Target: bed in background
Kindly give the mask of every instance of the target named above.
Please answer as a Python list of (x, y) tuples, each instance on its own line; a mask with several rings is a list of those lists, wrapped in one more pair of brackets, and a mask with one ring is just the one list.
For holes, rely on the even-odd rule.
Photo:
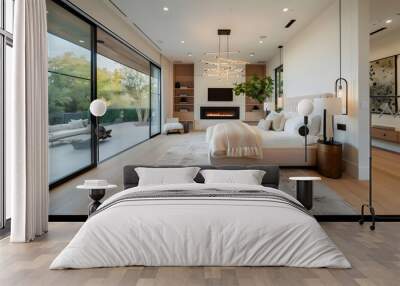
[[(216, 133), (223, 128), (216, 130), (213, 126), (208, 130), (206, 136), (209, 143), (209, 159), (211, 164), (216, 166), (237, 165), (245, 166), (254, 164), (263, 165), (272, 165), (292, 167), (300, 167), (315, 166), (317, 162), (317, 146), (318, 136), (308, 136), (307, 161), (305, 159), (304, 137), (296, 134), (283, 131), (275, 131), (271, 130), (265, 131), (253, 126), (248, 127), (254, 129), (254, 133), (259, 133), (255, 136), (261, 137), (259, 148), (260, 152), (260, 156), (233, 156), (227, 152), (220, 152), (231, 143), (227, 140), (219, 138), (229, 138), (220, 135)], [(297, 111), (297, 106), (300, 101), (304, 99), (311, 99), (334, 96), (331, 94), (314, 95), (298, 97), (285, 97), (285, 108), (284, 113), (294, 115)], [(323, 111), (314, 106), (314, 111), (311, 116), (320, 117), (320, 127)], [(242, 137), (248, 137), (252, 135), (248, 133)], [(235, 137), (240, 137), (239, 134)], [(215, 145), (219, 148), (214, 148)], [(217, 136), (212, 135), (217, 134)]]
[[(148, 185), (142, 183), (153, 180), (158, 183), (177, 179), (175, 174), (164, 175), (161, 180), (158, 175), (148, 175), (142, 178), (144, 169), (139, 166), (126, 166), (124, 170), (124, 182), (126, 190), (116, 194), (105, 201), (96, 212), (85, 223), (70, 243), (51, 264), (50, 269), (109, 267), (137, 265), (154, 266), (280, 266), (349, 268), (350, 264), (329, 238), (314, 218), (293, 198), (277, 189), (279, 182), (279, 167), (252, 166), (245, 170), (241, 167), (226, 167), (223, 171), (225, 175), (209, 176), (216, 167), (203, 165), (201, 174), (196, 172), (192, 178), (192, 183)], [(242, 176), (247, 172), (258, 174), (257, 184), (252, 183)], [(221, 180), (225, 176), (234, 183), (215, 183), (213, 179)], [(166, 169), (150, 168), (156, 173)]]

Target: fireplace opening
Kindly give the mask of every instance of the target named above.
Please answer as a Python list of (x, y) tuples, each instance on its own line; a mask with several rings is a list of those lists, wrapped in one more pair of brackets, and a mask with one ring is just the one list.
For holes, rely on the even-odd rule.
[(220, 119), (227, 120), (240, 119), (240, 108), (238, 107), (224, 107), (206, 106), (202, 106), (204, 107), (200, 107), (200, 119)]

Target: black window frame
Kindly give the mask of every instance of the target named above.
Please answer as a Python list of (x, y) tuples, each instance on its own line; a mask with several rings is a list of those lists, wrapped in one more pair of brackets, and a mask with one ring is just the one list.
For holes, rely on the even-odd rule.
[(6, 76), (6, 59), (9, 55), (6, 55), (6, 50), (7, 46), (13, 48), (13, 34), (6, 30), (6, 7), (5, 0), (0, 0), (1, 11), (0, 32), (0, 63), (2, 63), (0, 67), (0, 119), (1, 117), (0, 126), (0, 231), (1, 229), (0, 236), (5, 230), (5, 232), (9, 231), (10, 224), (6, 216), (6, 204), (5, 173), (5, 134), (4, 134), (6, 125), (5, 122), (5, 108), (6, 86), (5, 76)]
[[(152, 65), (158, 68), (162, 75), (162, 70), (160, 65), (156, 63), (146, 55), (140, 51), (131, 44), (116, 34), (104, 25), (90, 16), (75, 5), (66, 0), (49, 0), (60, 6), (75, 16), (89, 24), (91, 27), (91, 85), (91, 101), (97, 99), (97, 28), (101, 29), (130, 49), (141, 56), (149, 62), (150, 67)], [(151, 126), (149, 129), (149, 136), (148, 138), (113, 155), (102, 160), (100, 160), (98, 143), (96, 139), (96, 135), (95, 131), (97, 127), (96, 118), (91, 114), (91, 144), (92, 150), (91, 159), (91, 164), (49, 184), (49, 191), (95, 168), (101, 163), (111, 159), (120, 154), (135, 147), (140, 144), (145, 142), (156, 136), (161, 134), (161, 132), (152, 136), (151, 135)], [(160, 127), (161, 125), (161, 120), (162, 116), (161, 112), (162, 108), (161, 99), (160, 101)], [(151, 109), (151, 95), (149, 90), (149, 95), (150, 107)], [(162, 97), (162, 90), (160, 85), (160, 100)], [(151, 82), (151, 75), (149, 75), (150, 79)]]

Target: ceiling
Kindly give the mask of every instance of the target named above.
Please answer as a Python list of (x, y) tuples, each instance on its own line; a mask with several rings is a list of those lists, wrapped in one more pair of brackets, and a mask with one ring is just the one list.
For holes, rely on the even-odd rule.
[[(266, 61), (278, 52), (278, 46), (284, 43), (309, 23), (323, 10), (336, 0), (249, 0), (245, 1), (241, 0), (111, 0), (119, 9), (154, 42), (159, 46), (163, 54), (174, 61), (195, 61), (203, 58), (205, 52), (218, 50), (217, 28), (228, 28), (232, 30), (230, 41), (230, 50), (240, 50), (240, 54), (232, 56), (251, 62)], [(283, 28), (292, 18), (298, 20), (288, 29)], [(261, 45), (259, 42), (262, 36), (266, 36)], [(283, 12), (283, 8), (289, 8), (289, 12)], [(168, 7), (168, 11), (164, 11), (163, 7)], [(249, 55), (254, 52), (253, 58)], [(189, 52), (193, 57), (187, 56)]]
[[(372, 36), (374, 39), (378, 39), (378, 38), (386, 35), (396, 30), (400, 29), (400, 0), (370, 0), (370, 33), (384, 27), (388, 28), (387, 29)], [(388, 24), (385, 22), (390, 19), (392, 22)]]

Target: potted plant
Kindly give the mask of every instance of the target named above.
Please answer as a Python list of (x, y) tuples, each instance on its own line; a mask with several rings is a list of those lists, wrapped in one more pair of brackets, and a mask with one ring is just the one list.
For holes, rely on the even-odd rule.
[(235, 83), (234, 86), (233, 91), (236, 96), (241, 96), (239, 95), (244, 94), (258, 101), (260, 104), (265, 102), (266, 99), (271, 97), (273, 92), (273, 81), (271, 77), (267, 77), (259, 78), (258, 76), (254, 76), (249, 80), (242, 83)]

